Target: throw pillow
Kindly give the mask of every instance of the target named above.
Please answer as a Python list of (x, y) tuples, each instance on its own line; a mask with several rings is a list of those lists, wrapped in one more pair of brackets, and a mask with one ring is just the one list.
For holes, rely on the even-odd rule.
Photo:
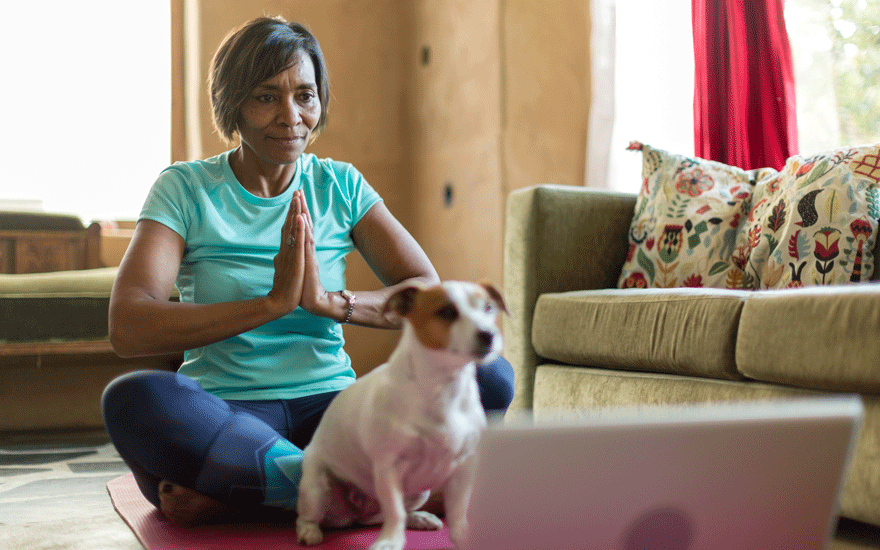
[(856, 147), (846, 147), (808, 157), (792, 156), (776, 176), (757, 183), (753, 194), (751, 210), (736, 243), (733, 261), (742, 271), (741, 287), (748, 289), (775, 288), (825, 284), (840, 284), (867, 280), (874, 271), (873, 251), (880, 215), (880, 144)]
[(620, 288), (673, 287), (706, 287), (739, 288), (741, 270), (732, 262), (740, 226), (751, 210), (751, 198), (756, 182), (773, 175), (776, 171), (767, 169), (747, 171), (717, 162), (674, 154), (633, 141), (629, 148), (641, 151), (643, 184), (637, 200), (629, 235), (629, 253), (619, 279)]

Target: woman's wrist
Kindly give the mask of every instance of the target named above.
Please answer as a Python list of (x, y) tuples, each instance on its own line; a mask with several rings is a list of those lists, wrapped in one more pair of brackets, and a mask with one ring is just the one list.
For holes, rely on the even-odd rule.
[(282, 317), (286, 315), (295, 309), (290, 307), (289, 302), (270, 292), (269, 294), (259, 299), (258, 302), (262, 303), (269, 317), (275, 319)]
[(344, 298), (337, 292), (330, 292), (323, 289), (319, 296), (310, 301), (304, 299), (300, 305), (304, 309), (315, 316), (327, 318), (337, 322), (341, 322), (345, 315), (347, 304)]
[(339, 323), (344, 323), (349, 309), (348, 301), (340, 291), (329, 292), (325, 292), (323, 303), (325, 304), (322, 315)]
[(340, 323), (345, 324), (350, 322), (352, 318), (357, 297), (354, 293), (346, 289), (342, 289), (339, 293), (345, 301), (345, 312)]

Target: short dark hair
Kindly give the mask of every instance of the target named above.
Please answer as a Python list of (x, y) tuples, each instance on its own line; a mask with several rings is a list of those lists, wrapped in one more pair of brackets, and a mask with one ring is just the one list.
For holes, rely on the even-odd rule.
[(329, 81), (324, 57), (317, 39), (301, 24), (293, 22), (288, 23), (282, 17), (260, 17), (246, 23), (228, 34), (213, 57), (209, 80), (210, 102), (215, 126), (222, 138), (231, 143), (237, 133), (241, 105), (256, 85), (276, 75), (291, 65), (291, 56), (300, 51), (305, 52), (313, 62), (321, 107), (320, 117), (312, 135), (316, 137), (325, 126), (329, 101)]

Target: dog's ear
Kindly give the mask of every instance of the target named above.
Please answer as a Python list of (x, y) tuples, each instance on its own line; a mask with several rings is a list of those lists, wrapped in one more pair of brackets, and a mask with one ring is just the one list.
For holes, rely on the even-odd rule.
[(490, 283), (485, 281), (480, 283), (480, 284), (486, 291), (489, 295), (491, 299), (495, 301), (500, 309), (505, 313), (508, 313), (504, 299), (500, 292)]
[(389, 298), (384, 307), (383, 313), (393, 312), (402, 317), (406, 317), (411, 310), (417, 293), (424, 288), (424, 285), (417, 283), (412, 283), (398, 290)]

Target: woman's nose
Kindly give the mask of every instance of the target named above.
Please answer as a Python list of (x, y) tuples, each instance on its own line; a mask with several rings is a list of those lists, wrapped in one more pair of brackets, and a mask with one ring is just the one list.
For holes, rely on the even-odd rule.
[(292, 127), (296, 126), (302, 119), (302, 117), (298, 105), (294, 97), (281, 102), (281, 109), (279, 113), (279, 122)]

